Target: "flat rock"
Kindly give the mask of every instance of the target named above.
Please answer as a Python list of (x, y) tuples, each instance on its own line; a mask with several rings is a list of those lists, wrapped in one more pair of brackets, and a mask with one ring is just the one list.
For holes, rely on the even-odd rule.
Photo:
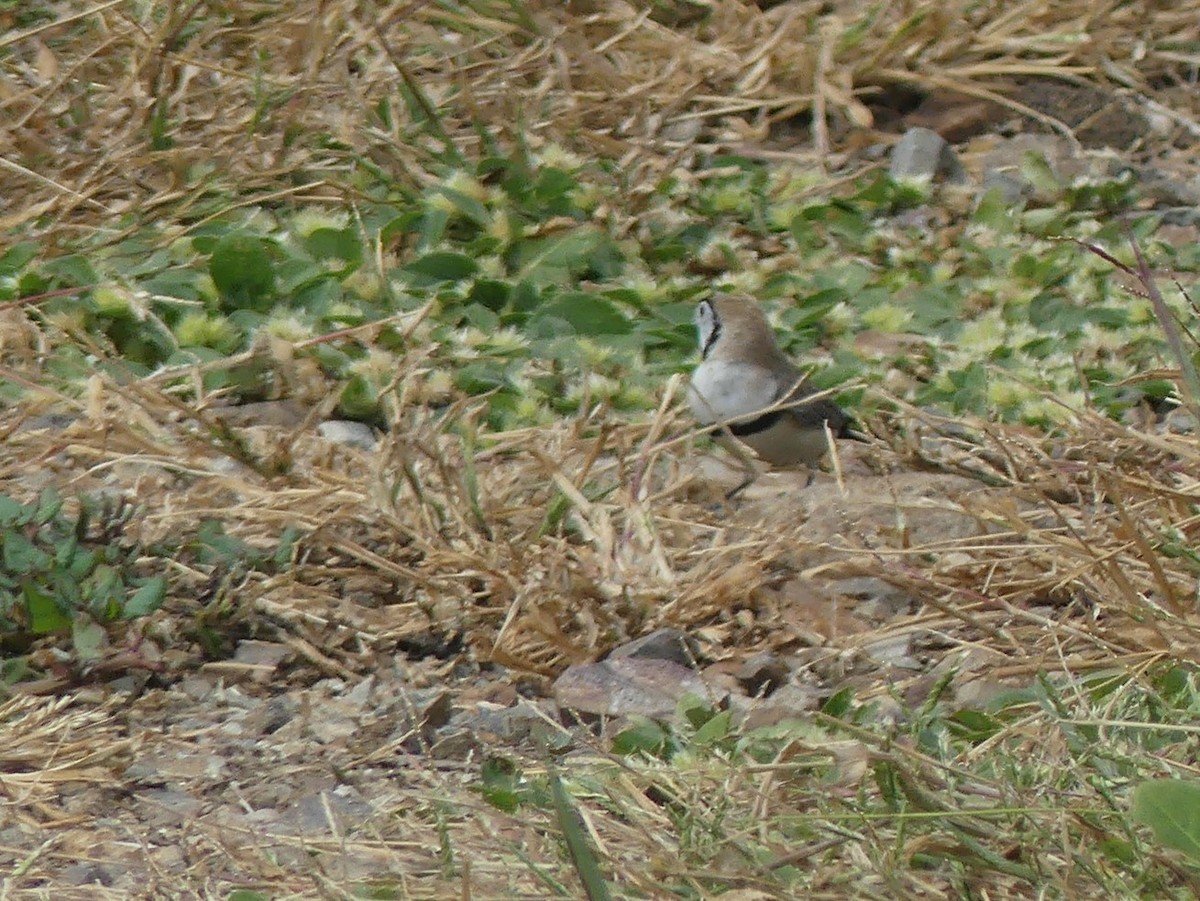
[(965, 178), (965, 171), (948, 142), (932, 129), (917, 127), (907, 130), (893, 148), (888, 172), (893, 179), (912, 179), (932, 181), (936, 178), (942, 178), (954, 182), (962, 182)]
[(680, 699), (686, 694), (693, 694), (717, 704), (725, 700), (727, 693), (707, 683), (694, 670), (669, 660), (628, 657), (569, 667), (554, 684), (554, 697), (560, 707), (591, 714), (610, 716), (638, 715), (661, 719), (673, 716)]
[(211, 412), (227, 423), (238, 427), (271, 426), (287, 429), (295, 428), (302, 424), (310, 411), (297, 401), (286, 399), (254, 402), (213, 408)]
[(322, 437), (333, 443), (354, 447), (367, 451), (374, 450), (379, 442), (373, 429), (361, 422), (345, 420), (329, 420), (319, 424), (317, 430)]
[(785, 683), (792, 669), (785, 660), (777, 654), (767, 651), (762, 651), (751, 656), (742, 663), (735, 675), (747, 694), (751, 696), (770, 695)]
[(672, 628), (662, 628), (617, 647), (608, 656), (609, 660), (636, 658), (643, 659), (667, 660), (693, 669), (697, 653), (697, 644), (686, 632)]
[(789, 683), (776, 690), (770, 697), (762, 699), (734, 698), (732, 705), (740, 715), (740, 725), (746, 732), (791, 720), (808, 720), (822, 702), (822, 694), (816, 688)]

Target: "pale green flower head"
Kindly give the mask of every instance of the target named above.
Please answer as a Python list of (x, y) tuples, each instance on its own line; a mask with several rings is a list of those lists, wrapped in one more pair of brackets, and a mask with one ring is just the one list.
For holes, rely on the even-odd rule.
[(349, 223), (349, 215), (343, 211), (333, 210), (321, 207), (314, 207), (301, 210), (294, 215), (290, 222), (290, 231), (305, 239), (320, 229), (344, 230)]

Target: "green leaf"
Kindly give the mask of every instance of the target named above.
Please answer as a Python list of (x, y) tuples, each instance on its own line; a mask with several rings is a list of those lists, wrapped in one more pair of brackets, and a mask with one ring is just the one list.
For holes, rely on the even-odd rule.
[(948, 724), (955, 733), (966, 739), (974, 742), (987, 740), (1001, 730), (1002, 724), (993, 717), (979, 711), (970, 709), (961, 709), (948, 719)]
[(96, 284), (100, 280), (95, 270), (87, 258), (80, 255), (68, 255), (48, 262), (42, 267), (45, 274), (54, 277), (61, 283), (67, 286), (88, 286)]
[(1182, 852), (1195, 863), (1200, 864), (1200, 780), (1161, 779), (1140, 784), (1133, 790), (1132, 815), (1135, 820), (1150, 827), (1157, 841), (1165, 846)]
[(16, 524), (27, 509), (20, 503), (14, 499), (6, 495), (0, 495), (0, 525), (7, 525)]
[(371, 419), (378, 413), (379, 405), (379, 393), (376, 385), (359, 375), (355, 375), (346, 384), (340, 396), (338, 409), (341, 415), (348, 419), (361, 420)]
[(47, 523), (58, 515), (63, 506), (63, 501), (54, 487), (47, 487), (40, 494), (34, 521), (40, 524)]
[(534, 317), (536, 321), (556, 319), (567, 323), (576, 334), (588, 336), (605, 335), (624, 335), (632, 332), (633, 324), (615, 304), (600, 296), (578, 291), (571, 291), (563, 294), (539, 307)]
[(967, 411), (978, 411), (985, 408), (987, 396), (987, 374), (983, 364), (974, 361), (962, 370), (948, 372), (947, 377), (953, 388), (950, 400), (956, 412)]
[(79, 538), (77, 534), (70, 534), (58, 543), (55, 549), (53, 557), (54, 565), (67, 571), (75, 564), (80, 555)]
[(539, 285), (563, 285), (570, 281), (573, 274), (586, 270), (591, 264), (593, 256), (600, 247), (602, 235), (596, 228), (582, 227), (559, 235), (523, 241), (516, 245), (511, 263), (517, 270), (517, 279), (528, 280)]
[(469, 302), (478, 304), (499, 313), (508, 303), (514, 289), (509, 283), (491, 279), (478, 279), (472, 286), (467, 298)]
[(1057, 177), (1052, 170), (1044, 155), (1036, 151), (1026, 151), (1023, 155), (1019, 169), (1021, 177), (1043, 195), (1055, 196), (1061, 189), (1061, 185)]
[(652, 757), (666, 757), (672, 748), (672, 737), (664, 725), (648, 718), (635, 717), (631, 726), (618, 733), (612, 740), (612, 751), (620, 755), (645, 754)]
[(463, 254), (440, 251), (426, 254), (404, 266), (402, 270), (410, 276), (409, 280), (413, 285), (426, 286), (448, 281), (458, 281), (469, 278), (478, 272), (478, 265), (473, 259)]
[(556, 816), (571, 859), (589, 901), (609, 901), (611, 895), (599, 867), (595, 853), (583, 828), (579, 814), (575, 809), (558, 773), (551, 773), (550, 784)]
[(27, 583), (22, 587), (29, 620), (29, 626), (31, 631), (37, 634), (46, 634), (65, 631), (71, 628), (72, 622), (62, 611), (53, 597), (41, 591), (31, 584)]
[(36, 257), (40, 249), (40, 245), (35, 242), (21, 242), (13, 245), (0, 256), (0, 275), (14, 274), (24, 268), (30, 261)]
[(511, 761), (504, 758), (493, 757), (484, 761), (481, 767), (481, 792), (484, 799), (498, 809), (507, 813), (514, 813), (520, 805), (521, 799), (519, 790), (522, 779), (521, 770)]
[(226, 534), (223, 524), (219, 520), (211, 519), (201, 523), (193, 544), (201, 563), (227, 566), (253, 558), (254, 550), (239, 538)]
[(279, 543), (272, 557), (272, 561), (277, 568), (284, 569), (291, 565), (295, 557), (296, 547), (302, 536), (301, 531), (294, 526), (288, 526), (283, 531), (280, 537)]
[[(141, 283), (141, 287), (150, 294), (159, 296), (158, 304), (162, 304), (162, 297), (175, 298), (187, 301), (197, 301), (200, 296), (198, 285), (201, 273), (193, 270), (175, 269), (159, 273)], [(174, 313), (190, 308), (180, 305)], [(171, 318), (169, 313), (167, 319)]]
[(723, 711), (713, 716), (697, 730), (693, 736), (694, 743), (700, 746), (711, 746), (728, 738), (731, 731), (731, 712)]
[(831, 717), (838, 718), (844, 718), (851, 710), (854, 697), (853, 688), (844, 688), (837, 692), (828, 699), (821, 708), (822, 712)]
[(166, 596), (167, 582), (165, 576), (158, 575), (150, 579), (137, 590), (124, 605), (123, 618), (130, 619), (135, 617), (148, 615), (158, 609), (164, 601)]
[(316, 259), (338, 259), (351, 264), (360, 264), (363, 255), (361, 242), (355, 230), (351, 228), (342, 229), (320, 228), (310, 233), (305, 240), (305, 248)]
[(91, 617), (83, 614), (76, 616), (72, 623), (72, 644), (76, 654), (81, 660), (94, 660), (99, 658), (107, 642), (107, 635), (105, 629)]
[(528, 198), (532, 202), (528, 204), (527, 209), (531, 213), (545, 219), (555, 216), (567, 216), (579, 213), (572, 196), (579, 183), (570, 173), (555, 167), (547, 167), (538, 171)]
[(491, 217), (486, 207), (478, 200), (468, 195), (448, 187), (438, 187), (434, 192), (447, 199), (459, 214), (481, 228), (485, 229), (490, 225)]
[(264, 312), (270, 309), (275, 282), (275, 269), (266, 241), (256, 236), (242, 233), (231, 233), (218, 240), (209, 261), (209, 274), (231, 310), (246, 307)]
[(10, 573), (25, 574), (45, 570), (51, 563), (51, 556), (39, 548), (23, 534), (19, 532), (10, 532), (4, 536), (2, 557), (5, 570)]
[(700, 730), (717, 715), (716, 709), (711, 706), (711, 702), (691, 692), (685, 692), (678, 701), (676, 707), (676, 714), (695, 730)]

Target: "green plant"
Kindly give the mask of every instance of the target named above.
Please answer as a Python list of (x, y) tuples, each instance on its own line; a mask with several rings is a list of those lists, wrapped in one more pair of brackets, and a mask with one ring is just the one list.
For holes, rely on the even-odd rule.
[(1162, 779), (1139, 784), (1132, 793), (1132, 815), (1135, 820), (1151, 828), (1157, 841), (1163, 845), (1181, 852), (1195, 865), (1200, 865), (1200, 781), (1180, 779)]
[(0, 494), (0, 541), (3, 566), (0, 570), (0, 630), (17, 635), (35, 636), (68, 631), (81, 618), (102, 624), (149, 615), (163, 603), (168, 585), (163, 574), (148, 575), (138, 563), (141, 547), (125, 531), (135, 511), (126, 501), (83, 496), (70, 504), (49, 487), (33, 502), (23, 503), (9, 496)]

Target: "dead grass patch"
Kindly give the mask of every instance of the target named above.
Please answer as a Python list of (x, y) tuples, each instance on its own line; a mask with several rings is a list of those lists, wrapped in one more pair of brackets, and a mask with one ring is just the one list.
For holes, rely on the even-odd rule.
[(431, 165), (487, 153), (487, 139), (508, 147), (557, 145), (617, 162), (634, 187), (669, 169), (696, 143), (712, 150), (757, 143), (777, 121), (798, 117), (811, 123), (814, 158), (822, 166), (833, 136), (872, 125), (874, 100), (895, 86), (954, 90), (1003, 100), (1014, 77), (1039, 76), (1086, 81), (1141, 94), (1193, 136), (1198, 133), (1189, 51), (1200, 30), (1191, 9), (1147, 1), (1103, 6), (1081, 0), (1047, 9), (1036, 3), (929, 7), (910, 3), (785, 3), (763, 11), (753, 4), (714, 1), (698, 21), (670, 26), (655, 21), (664, 6), (638, 4), (307, 2), (293, 4), (245, 3), (217, 12), (201, 2), (168, 8), (115, 2), (52, 5), (49, 17), (24, 20), (0, 42), (4, 80), (0, 104), (7, 121), (0, 193), (19, 200), (0, 216), (0, 228), (46, 234), (53, 241), (103, 229), (116, 236), (133, 221), (194, 221), (235, 205), (348, 199), (357, 169), (377, 167), (401, 184), (424, 185)]

